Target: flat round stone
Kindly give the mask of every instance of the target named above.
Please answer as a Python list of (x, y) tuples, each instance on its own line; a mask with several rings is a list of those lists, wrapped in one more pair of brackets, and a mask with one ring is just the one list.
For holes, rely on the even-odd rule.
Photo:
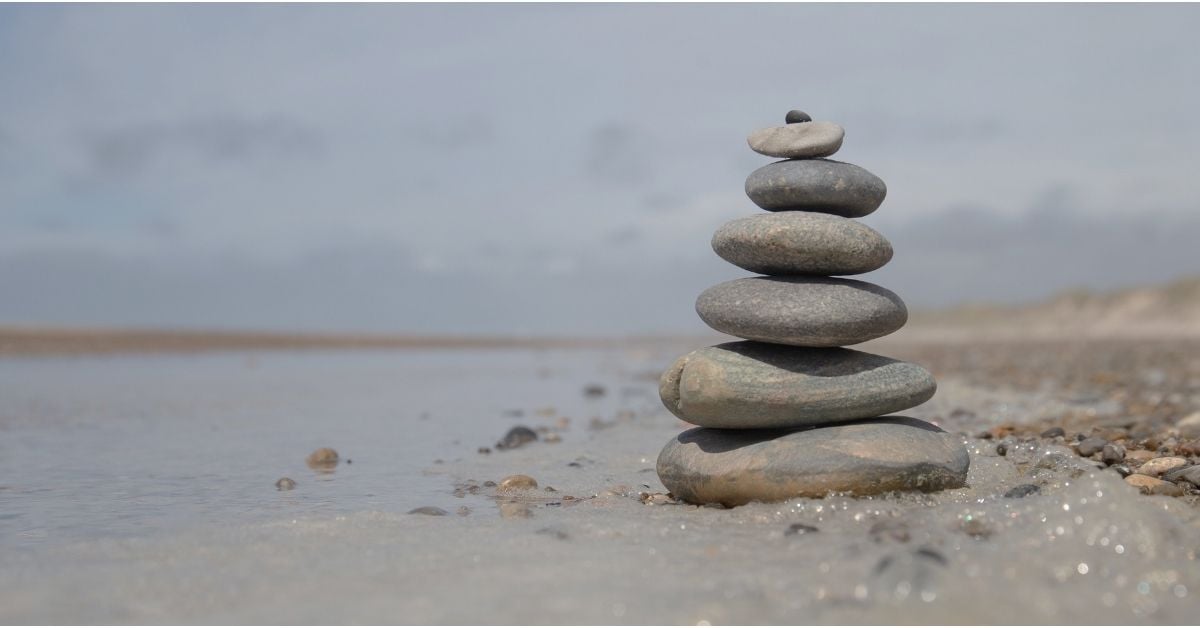
[(834, 347), (856, 344), (889, 334), (901, 328), (907, 320), (907, 309), (899, 297), (890, 291), (870, 283), (851, 279), (797, 276), (793, 277), (749, 277), (725, 282), (705, 290), (697, 299), (696, 310), (702, 320), (715, 330), (745, 339), (781, 344), (812, 347)]
[(694, 351), (678, 359), (660, 378), (660, 396), (665, 406), (680, 419), (704, 427), (730, 429), (792, 428), (874, 417), (909, 409), (930, 399), (936, 391), (936, 382), (930, 373), (918, 365), (851, 349), (793, 347), (744, 341), (723, 344)]
[(869, 272), (882, 267), (892, 258), (893, 250), (887, 239), (875, 230), (860, 222), (828, 214), (808, 212), (781, 212), (777, 213), (762, 213), (728, 222), (715, 232), (712, 241), (713, 250), (726, 261), (752, 272), (768, 275), (814, 274), (819, 275), (849, 275)]
[(806, 159), (831, 156), (839, 150), (844, 138), (844, 129), (837, 124), (822, 121), (790, 124), (756, 130), (748, 136), (748, 143), (751, 149), (766, 156), (790, 159)]
[(745, 190), (752, 201), (760, 207), (772, 211), (801, 210), (834, 214), (849, 218), (866, 216), (877, 209), (886, 195), (886, 186), (883, 181), (868, 171), (855, 165), (826, 159), (804, 159), (774, 162), (756, 170), (746, 179)]
[(908, 417), (894, 416), (794, 431), (766, 430), (725, 430), (697, 428), (683, 432), (669, 442), (658, 456), (657, 470), (660, 479), (675, 497), (696, 504), (719, 503), (731, 507), (755, 501), (769, 502), (799, 497), (822, 497), (835, 492), (859, 496), (898, 491), (937, 491), (965, 486), (970, 457), (960, 439), (928, 423)]

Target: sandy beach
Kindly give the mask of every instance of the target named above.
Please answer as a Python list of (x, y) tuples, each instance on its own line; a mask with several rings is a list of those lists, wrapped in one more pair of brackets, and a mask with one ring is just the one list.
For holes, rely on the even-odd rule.
[[(667, 413), (657, 398), (658, 371), (687, 346), (669, 342), (641, 347), (271, 351), (19, 357), (0, 359), (0, 546), (0, 619), (7, 623), (827, 623), (840, 622), (1167, 623), (1191, 621), (1200, 610), (1200, 523), (1195, 496), (1142, 495), (1114, 470), (1072, 453), (1071, 433), (1143, 420), (1156, 431), (1200, 400), (1200, 362), (1195, 341), (1111, 342), (941, 344), (899, 342), (869, 348), (926, 364), (941, 383), (935, 399), (907, 413), (961, 434), (972, 456), (968, 487), (947, 492), (858, 499), (841, 496), (721, 509), (673, 503), (653, 472), (658, 450), (685, 425)], [(307, 468), (304, 457), (322, 445), (337, 449), (343, 460), (330, 472)], [(515, 473), (536, 478), (538, 490), (508, 496), (489, 485)], [(541, 440), (500, 451), (494, 444), (517, 424), (540, 431)], [(1020, 435), (1003, 457), (997, 453), (997, 436)], [(1037, 437), (1049, 425), (1065, 426), (1067, 437)], [(420, 507), (440, 508), (444, 517), (407, 513)], [(295, 490), (277, 491), (275, 481), (294, 478)], [(1036, 493), (1004, 497), (1026, 484)]]

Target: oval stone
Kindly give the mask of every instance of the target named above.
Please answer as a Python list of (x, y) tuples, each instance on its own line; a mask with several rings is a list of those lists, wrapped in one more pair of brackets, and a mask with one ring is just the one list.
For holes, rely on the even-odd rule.
[(882, 180), (868, 171), (855, 165), (826, 159), (806, 159), (775, 162), (752, 172), (746, 180), (745, 191), (752, 201), (760, 207), (772, 211), (799, 210), (829, 213), (851, 218), (866, 216), (877, 209), (886, 195), (886, 186)]
[(746, 270), (767, 275), (793, 275), (797, 274), (842, 275), (866, 273), (882, 267), (892, 258), (893, 250), (887, 239), (875, 230), (862, 223), (830, 214), (807, 212), (781, 212), (755, 215), (730, 221), (716, 231), (712, 240), (712, 248), (723, 259)]
[(824, 157), (832, 155), (840, 149), (844, 138), (844, 129), (839, 125), (829, 122), (805, 122), (756, 130), (747, 137), (748, 145), (756, 152), (767, 156), (792, 159), (800, 159)]
[(717, 331), (750, 340), (809, 347), (832, 347), (856, 344), (889, 334), (901, 328), (907, 320), (907, 310), (900, 298), (890, 291), (870, 283), (849, 279), (822, 277), (749, 277), (725, 282), (705, 290), (697, 299), (696, 310), (703, 321)]
[(930, 373), (918, 365), (864, 352), (839, 348), (803, 348), (744, 341), (727, 343), (694, 351), (678, 359), (660, 378), (660, 396), (665, 406), (678, 418), (703, 427), (737, 429), (792, 428), (874, 417), (909, 409), (930, 399), (936, 391), (936, 382)]
[(960, 439), (926, 422), (907, 417), (893, 416), (795, 431), (692, 429), (681, 433), (664, 447), (656, 463), (659, 478), (675, 497), (696, 504), (718, 503), (731, 507), (755, 501), (769, 502), (799, 497), (819, 498), (835, 492), (859, 496), (898, 491), (935, 491), (963, 487), (966, 481), (970, 458)]

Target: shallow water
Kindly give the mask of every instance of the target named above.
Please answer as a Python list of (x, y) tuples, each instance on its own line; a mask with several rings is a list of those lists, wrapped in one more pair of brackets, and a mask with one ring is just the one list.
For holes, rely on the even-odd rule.
[[(495, 443), (513, 423), (548, 422), (531, 414), (538, 409), (572, 403), (581, 411), (606, 415), (621, 401), (616, 394), (579, 403), (584, 385), (611, 379), (604, 352), (529, 351), (491, 351), (223, 354), (180, 356), (0, 360), (0, 537), (7, 548), (103, 537), (139, 536), (206, 524), (261, 521), (285, 517), (377, 510), (405, 512), (446, 491), (444, 481), (421, 472), (440, 458), (447, 464)], [(336, 448), (344, 461), (330, 473), (316, 473), (303, 463), (307, 453), (322, 445)], [(295, 479), (302, 489), (277, 494), (273, 483), (284, 475)], [(518, 409), (525, 418), (508, 415)]]
[[(1192, 623), (1200, 613), (1200, 525), (1194, 508), (1177, 499), (1141, 496), (1117, 476), (1045, 444), (997, 457), (993, 444), (964, 437), (973, 459), (967, 488), (931, 495), (809, 499), (724, 509), (642, 504), (638, 493), (663, 491), (653, 469), (658, 450), (683, 426), (657, 400), (654, 375), (679, 354), (667, 351), (485, 351), (279, 354), (22, 360), (0, 362), (0, 621), (10, 622), (535, 623), (973, 623)], [(1031, 395), (969, 385), (961, 378), (945, 377), (934, 400), (908, 413), (968, 433), (995, 423), (1028, 421), (1094, 403), (1047, 389)], [(570, 417), (562, 444), (534, 443), (517, 450), (478, 454), (514, 424), (547, 425)], [(533, 475), (542, 487), (518, 502), (506, 500), (481, 483), (515, 473)], [(305, 468), (303, 457), (317, 446), (332, 446), (354, 461), (326, 475)], [(452, 513), (444, 518), (404, 514), (417, 506), (436, 506)], [(1035, 483), (1040, 491), (1023, 498), (1004, 498), (1006, 490)], [(276, 492), (273, 481), (286, 474), (298, 481), (295, 491)], [(581, 393), (592, 382), (607, 388), (597, 400)]]

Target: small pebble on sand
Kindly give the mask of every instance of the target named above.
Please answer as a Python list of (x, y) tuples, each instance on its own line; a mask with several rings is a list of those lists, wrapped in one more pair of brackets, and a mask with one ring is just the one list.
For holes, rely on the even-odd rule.
[(1173, 470), (1188, 466), (1188, 462), (1186, 458), (1171, 456), (1151, 459), (1143, 464), (1138, 468), (1138, 473), (1143, 475), (1152, 476), (1160, 476)]
[(331, 470), (336, 467), (339, 457), (337, 451), (331, 448), (323, 447), (312, 452), (306, 459), (306, 464), (311, 468), (315, 470)]
[(296, 482), (290, 478), (286, 477), (278, 479), (274, 486), (280, 491), (288, 491), (293, 490), (296, 486)]
[(444, 509), (432, 506), (423, 506), (408, 511), (408, 514), (413, 514), (433, 516), (444, 516), (448, 514)]
[(498, 491), (503, 492), (507, 492), (536, 489), (538, 485), (537, 481), (533, 478), (527, 475), (518, 474), (506, 477), (498, 484)]
[(1109, 443), (1105, 439), (1097, 437), (1089, 437), (1080, 442), (1076, 445), (1076, 449), (1080, 456), (1089, 457), (1101, 451)]
[(604, 386), (597, 384), (590, 384), (584, 388), (584, 396), (590, 398), (596, 398), (603, 397), (607, 391)]
[(1040, 487), (1033, 484), (1024, 484), (1013, 487), (1003, 494), (1005, 498), (1023, 498), (1036, 493), (1040, 493)]
[(537, 432), (525, 426), (515, 426), (507, 432), (503, 438), (495, 445), (496, 449), (514, 449), (538, 440)]
[(1112, 443), (1105, 445), (1101, 452), (1101, 460), (1107, 465), (1112, 465), (1124, 461), (1126, 452), (1123, 446)]
[(802, 523), (791, 523), (784, 533), (785, 536), (804, 535), (818, 532), (820, 529), (815, 526)]

